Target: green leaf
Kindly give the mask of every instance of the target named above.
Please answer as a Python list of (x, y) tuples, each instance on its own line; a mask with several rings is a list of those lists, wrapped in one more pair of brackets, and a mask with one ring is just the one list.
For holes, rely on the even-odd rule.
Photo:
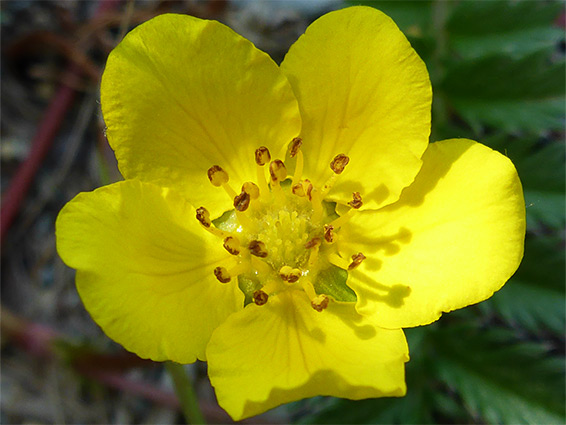
[(564, 118), (566, 111), (564, 96), (566, 91), (564, 75), (566, 71), (565, 62), (550, 64), (547, 55), (538, 53), (518, 60), (505, 56), (495, 56), (472, 62), (460, 62), (448, 70), (445, 78), (440, 87), (448, 102), (460, 116), (466, 120), (478, 132), (484, 126), (490, 126), (511, 133), (523, 130), (538, 133), (550, 130), (561, 130), (564, 126)]
[(369, 0), (363, 1), (357, 1), (353, 0), (347, 2), (353, 5), (364, 5), (376, 8), (391, 17), (403, 32), (409, 37), (413, 36), (420, 37), (427, 31), (432, 21), (432, 7), (433, 1), (429, 0), (415, 1), (373, 1)]
[(556, 48), (558, 42), (564, 38), (564, 31), (553, 25), (562, 8), (562, 2), (517, 1), (502, 1), (463, 1), (458, 3), (447, 23), (446, 29), (449, 34), (449, 46), (459, 57), (469, 60), (500, 53), (506, 54), (514, 58), (519, 58), (542, 50), (549, 51)]
[(512, 326), (520, 325), (535, 334), (540, 334), (543, 327), (555, 332), (560, 338), (564, 333), (566, 325), (566, 307), (564, 301), (566, 295), (564, 286), (566, 265), (563, 246), (558, 238), (527, 238), (524, 260), (516, 274), (508, 283), (489, 300), (480, 304), (479, 308), (488, 313), (497, 314)]
[(476, 329), (470, 326), (451, 326), (435, 334), (435, 346), (438, 350), (434, 364), (438, 374), (453, 391), (460, 397), (475, 420), (490, 423), (563, 424), (566, 419), (564, 412), (564, 363), (562, 358), (551, 357), (542, 345), (530, 343), (514, 343), (510, 333), (506, 339), (504, 330), (500, 329), (496, 331)]

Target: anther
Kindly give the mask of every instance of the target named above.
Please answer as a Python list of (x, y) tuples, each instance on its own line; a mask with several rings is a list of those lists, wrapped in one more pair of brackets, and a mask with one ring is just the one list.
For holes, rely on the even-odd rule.
[(333, 230), (334, 230), (334, 226), (330, 224), (325, 224), (324, 227), (324, 237), (325, 241), (329, 243), (333, 243), (335, 239), (335, 236)]
[(219, 187), (221, 186), (229, 181), (229, 177), (226, 171), (219, 166), (215, 165), (208, 169), (207, 175), (210, 181), (213, 185)]
[(287, 171), (283, 161), (279, 160), (275, 160), (270, 163), (269, 169), (271, 178), (273, 182), (277, 183), (286, 179), (287, 175)]
[(204, 226), (208, 228), (211, 226), (210, 214), (208, 210), (207, 209), (203, 207), (199, 207), (196, 211), (196, 217), (199, 222)]
[(257, 257), (264, 258), (268, 256), (268, 251), (267, 253), (266, 245), (262, 242), (258, 240), (253, 240), (249, 243), (248, 248), (251, 254)]
[(349, 270), (351, 270), (357, 268), (363, 261), (363, 260), (367, 258), (360, 252), (352, 256), (352, 260), (354, 260), (349, 264), (348, 269)]
[(326, 295), (322, 294), (320, 295), (319, 295), (311, 301), (311, 305), (313, 309), (314, 309), (318, 312), (321, 312), (327, 308), (329, 303), (329, 299)]
[(301, 270), (286, 265), (286, 266), (281, 267), (280, 271), (279, 269), (279, 274), (282, 280), (290, 283), (294, 283), (298, 281), (302, 274)]
[(230, 254), (234, 255), (238, 255), (240, 252), (240, 243), (238, 239), (234, 237), (230, 236), (224, 239), (223, 246)]
[(309, 200), (312, 200), (312, 196), (313, 186), (311, 182), (307, 179), (305, 179), (304, 182), (303, 182), (306, 187), (306, 194)]
[(305, 249), (311, 249), (315, 247), (320, 246), (321, 242), (321, 239), (317, 237), (310, 240), (304, 245)]
[(262, 166), (269, 162), (271, 160), (271, 156), (269, 151), (267, 147), (263, 146), (262, 146), (255, 150), (255, 160), (257, 164), (257, 165)]
[(245, 182), (242, 187), (242, 192), (243, 192), (247, 193), (250, 197), (252, 201), (258, 198), (260, 194), (259, 188), (255, 183), (251, 182)]
[(347, 203), (353, 208), (356, 209), (358, 209), (363, 205), (362, 198), (359, 192), (353, 192), (353, 200)]
[(214, 270), (214, 274), (217, 279), (222, 283), (227, 283), (231, 281), (231, 277), (229, 273), (226, 268), (222, 267), (216, 267)]
[(302, 183), (298, 183), (292, 186), (292, 193), (297, 196), (300, 197), (305, 197), (306, 195)]
[(267, 303), (269, 297), (268, 294), (261, 290), (256, 290), (253, 294), (253, 300), (256, 305), (261, 306)]
[(250, 195), (244, 191), (241, 192), (241, 193), (234, 198), (234, 203), (233, 201), (234, 208), (238, 211), (242, 212), (247, 210), (250, 204)]
[(296, 137), (291, 141), (290, 146), (290, 157), (292, 158), (296, 156), (300, 149), (302, 145), (302, 140), (300, 137)]
[(343, 154), (339, 154), (334, 157), (330, 164), (330, 167), (335, 174), (341, 174), (344, 170), (346, 166), (349, 162), (349, 157)]

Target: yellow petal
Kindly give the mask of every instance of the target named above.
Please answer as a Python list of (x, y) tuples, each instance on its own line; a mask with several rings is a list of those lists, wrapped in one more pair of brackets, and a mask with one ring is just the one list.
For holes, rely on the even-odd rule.
[(297, 103), (289, 84), (275, 63), (251, 43), (220, 23), (182, 15), (167, 14), (156, 17), (132, 30), (109, 56), (101, 86), (101, 104), (109, 141), (116, 153), (120, 170), (125, 178), (137, 178), (177, 189), (195, 206), (205, 205), (215, 218), (231, 206), (223, 190), (212, 187), (207, 177), (206, 169), (217, 164), (227, 171), (236, 190), (255, 175), (254, 150), (264, 144), (274, 154), (299, 134), (301, 123)]
[(379, 325), (392, 328), (422, 325), (437, 320), (441, 314), (487, 299), (507, 281), (518, 267), (522, 258), (525, 230), (525, 208), (521, 185), (515, 168), (509, 159), (485, 146), (469, 140), (455, 139), (431, 144), (423, 157), (423, 167), (413, 184), (404, 191), (399, 201), (378, 211), (364, 211), (356, 214), (343, 230), (343, 254), (360, 251), (368, 257), (358, 268), (350, 272), (348, 284), (358, 295), (357, 309), (360, 313), (374, 317)]
[(327, 309), (316, 313), (303, 291), (290, 291), (270, 298), (266, 305), (260, 306), (251, 303), (242, 311), (233, 315), (214, 332), (207, 349), (209, 378), (215, 389), (219, 404), (236, 420), (256, 415), (281, 404), (317, 395), (327, 395), (355, 399), (386, 396), (400, 396), (405, 395), (404, 364), (408, 359), (408, 348), (402, 331), (377, 328), (355, 313), (353, 304), (331, 303)]
[(205, 348), (212, 332), (228, 315), (243, 307), (243, 295), (235, 283), (221, 284), (213, 275), (214, 268), (225, 263), (229, 255), (222, 247), (222, 241), (200, 228), (195, 216), (195, 210), (176, 193), (150, 184), (132, 180), (127, 180), (86, 193), (79, 194), (62, 209), (56, 222), (57, 249), (64, 262), (71, 267), (77, 269), (76, 282), (79, 293), (87, 310), (108, 336), (142, 357), (160, 361), (168, 359), (183, 363), (205, 358)]
[(291, 48), (281, 66), (292, 86), (298, 99), (303, 121), (302, 131), (304, 159), (304, 175), (319, 186), (332, 174), (329, 165), (336, 154), (345, 153), (351, 160), (330, 193), (330, 199), (349, 201), (353, 192), (360, 192), (364, 200), (364, 207), (373, 208), (395, 201), (404, 187), (412, 182), (421, 166), (420, 159), (427, 146), (430, 128), (431, 87), (426, 67), (393, 21), (387, 16), (373, 8), (360, 6), (329, 13), (315, 21)]

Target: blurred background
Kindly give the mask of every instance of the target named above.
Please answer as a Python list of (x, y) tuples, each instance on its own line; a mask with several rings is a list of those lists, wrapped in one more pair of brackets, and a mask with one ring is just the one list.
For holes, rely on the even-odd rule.
[[(244, 422), (250, 423), (547, 424), (565, 424), (565, 36), (566, 19), (563, 1), (385, 1), (363, 2), (317, 1), (199, 1), (193, 0), (0, 1), (1, 37), (1, 304), (1, 423), (140, 423), (183, 423), (171, 380), (160, 364), (141, 360), (108, 339), (85, 312), (74, 287), (74, 272), (62, 264), (55, 250), (54, 221), (60, 208), (77, 194), (121, 179), (113, 154), (105, 139), (99, 101), (99, 83), (107, 55), (131, 27), (167, 11), (223, 21), (280, 62), (290, 46), (313, 20), (331, 10), (362, 2), (386, 12), (397, 22), (428, 66), (434, 89), (432, 141), (455, 137), (476, 139), (513, 159), (524, 186), (528, 226), (524, 261), (512, 280), (488, 301), (442, 317), (432, 326), (407, 330), (412, 360), (407, 365), (408, 394), (405, 398), (356, 401), (319, 397), (290, 404)], [(195, 381), (201, 405), (208, 423), (227, 423), (231, 420), (217, 405), (202, 362), (185, 367)]]

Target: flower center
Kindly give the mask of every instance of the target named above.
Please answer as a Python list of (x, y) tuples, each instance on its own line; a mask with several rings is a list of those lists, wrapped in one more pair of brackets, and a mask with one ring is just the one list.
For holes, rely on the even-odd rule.
[[(207, 210), (203, 207), (197, 209), (196, 217), (205, 229), (221, 238), (224, 247), (234, 258), (232, 267), (216, 267), (213, 272), (219, 282), (228, 283), (237, 278), (238, 284), (246, 297), (246, 303), (253, 302), (258, 305), (265, 305), (271, 297), (291, 288), (302, 289), (310, 299), (312, 307), (319, 312), (327, 307), (332, 298), (342, 301), (355, 301), (355, 294), (346, 285), (347, 271), (357, 267), (366, 257), (361, 253), (353, 254), (351, 262), (340, 258), (335, 243), (339, 236), (339, 229), (362, 204), (361, 194), (355, 192), (348, 212), (339, 217), (335, 212), (334, 203), (323, 201), (324, 197), (349, 162), (349, 158), (343, 154), (337, 155), (329, 165), (334, 173), (321, 191), (313, 186), (309, 180), (302, 178), (303, 165), (302, 140), (295, 137), (289, 147), (290, 156), (297, 159), (293, 178), (288, 177), (287, 169), (283, 161), (276, 159), (272, 161), (269, 150), (263, 146), (254, 151), (257, 167), (257, 183), (246, 181), (238, 195), (229, 184), (229, 176), (220, 166), (214, 165), (208, 171), (208, 178), (214, 186), (222, 187), (233, 202), (233, 208), (213, 223)], [(270, 172), (266, 179), (266, 169)]]

